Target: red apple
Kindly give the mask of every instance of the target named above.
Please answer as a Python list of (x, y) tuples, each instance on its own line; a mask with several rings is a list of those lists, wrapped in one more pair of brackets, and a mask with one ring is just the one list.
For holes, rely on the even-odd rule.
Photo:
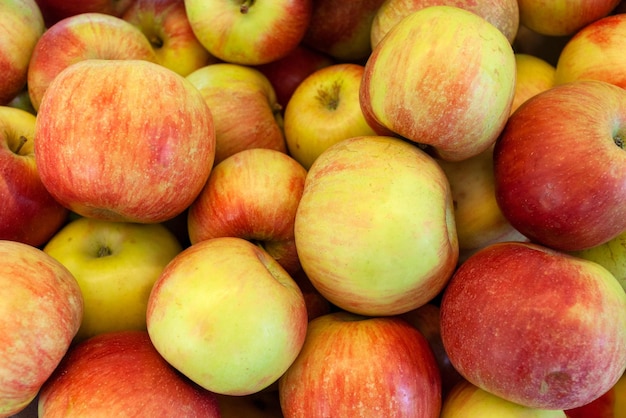
[(589, 403), (607, 392), (618, 380), (626, 370), (626, 294), (613, 274), (598, 264), (530, 243), (509, 242), (490, 245), (474, 254), (459, 267), (444, 291), (441, 304), (441, 334), (444, 347), (453, 366), (470, 382), (482, 389), (514, 403), (541, 409), (570, 409)]
[(163, 359), (153, 346), (147, 332), (138, 330), (110, 332), (93, 337), (71, 348), (53, 374), (41, 389), (38, 402), (39, 414), (48, 418), (63, 418), (93, 416), (197, 417), (217, 418), (221, 416), (217, 399), (215, 394), (199, 387), (180, 374)]
[(327, 54), (340, 62), (350, 62), (363, 64), (372, 51), (370, 40), (370, 33), (374, 17), (384, 0), (344, 1), (325, 0), (314, 0), (311, 21), (302, 42), (309, 47)]
[(0, 105), (0, 198), (2, 209), (0, 213), (0, 239), (5, 239), (17, 241), (36, 246), (42, 245), (58, 231), (66, 220), (68, 215), (68, 210), (53, 198), (41, 182), (35, 160), (34, 149), (34, 134), (36, 122), (36, 116), (24, 110)]
[(215, 166), (203, 190), (189, 208), (188, 215), (189, 236), (192, 244), (209, 239), (220, 237), (239, 237), (260, 245), (291, 274), (300, 270), (300, 264), (295, 246), (294, 229), (295, 215), (301, 197), (307, 172), (299, 163), (285, 153), (269, 149), (255, 148), (239, 152), (227, 158)]
[(117, 17), (121, 17), (125, 10), (131, 5), (134, 0), (74, 0), (70, 1), (64, 0), (36, 0), (41, 10), (47, 27), (51, 27), (59, 21), (68, 17), (80, 14), (96, 12), (111, 15)]
[(0, 298), (3, 302), (0, 306), (0, 365), (0, 416), (7, 417), (24, 409), (35, 398), (41, 387), (58, 365), (69, 348), (72, 340), (79, 328), (83, 309), (83, 301), (80, 288), (74, 277), (63, 265), (36, 247), (13, 241), (0, 240)]
[(84, 60), (65, 69), (52, 81), (39, 110), (35, 131), (35, 157), (43, 184), (59, 202), (80, 215), (111, 221), (160, 222), (170, 219), (184, 211), (200, 193), (211, 171), (215, 149), (214, 127), (211, 113), (199, 91), (182, 76), (160, 65), (140, 60)]
[(317, 70), (326, 67), (335, 63), (335, 60), (326, 54), (312, 49), (304, 45), (299, 45), (284, 57), (266, 64), (256, 66), (256, 68), (266, 76), (274, 88), (278, 102), (284, 111), (294, 91), (304, 79)]
[(32, 52), (45, 29), (43, 18), (40, 10), (35, 0), (3, 0), (0, 4), (0, 67), (2, 71), (2, 77), (0, 77), (0, 105), (5, 105), (17, 96), (26, 86), (28, 67)]
[(626, 155), (623, 151), (626, 114), (626, 91), (606, 82), (586, 80), (557, 86), (534, 96), (521, 105), (511, 116), (494, 149), (494, 169), (496, 198), (503, 214), (518, 231), (534, 241), (553, 248), (568, 251), (575, 251), (599, 245), (613, 238), (626, 229), (626, 218), (623, 204), (626, 198)]
[(38, 110), (44, 94), (52, 80), (64, 69), (74, 63), (87, 59), (109, 59), (113, 60), (128, 59), (137, 59), (151, 61), (156, 61), (155, 53), (149, 41), (141, 31), (130, 23), (113, 16), (96, 13), (85, 13), (65, 19), (52, 26), (42, 35), (34, 49), (28, 69), (28, 90), (33, 107)]
[(438, 418), (441, 406), (441, 383), (436, 361), (426, 339), (418, 330), (400, 318), (386, 317), (364, 317), (344, 312), (337, 312), (318, 317), (310, 321), (304, 346), (296, 359), (279, 381), (279, 394), (282, 411), (285, 418), (310, 417), (385, 417)]
[(604, 394), (595, 400), (585, 405), (572, 409), (566, 410), (565, 413), (568, 418), (622, 418), (626, 417), (626, 374), (624, 374), (613, 387)]
[(238, 1), (224, 0), (184, 0), (190, 24), (197, 38), (212, 55), (226, 62), (248, 65), (258, 65), (268, 63), (284, 57), (299, 45), (310, 23), (312, 12), (312, 0), (275, 0), (268, 2), (249, 0)]

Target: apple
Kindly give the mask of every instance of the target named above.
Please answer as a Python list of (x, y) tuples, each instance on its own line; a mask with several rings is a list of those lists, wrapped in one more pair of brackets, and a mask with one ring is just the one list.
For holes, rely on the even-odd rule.
[(520, 19), (520, 24), (538, 33), (550, 36), (559, 36), (572, 35), (581, 29), (597, 20), (609, 15), (614, 8), (619, 4), (620, 0), (600, 0), (594, 1), (580, 0), (568, 1), (567, 4), (560, 2), (548, 2), (541, 0), (518, 0)]
[(294, 92), (284, 111), (284, 131), (288, 152), (294, 158), (308, 170), (320, 154), (331, 145), (345, 139), (358, 136), (376, 135), (375, 131), (366, 121), (360, 106), (359, 97), (360, 86), (364, 71), (364, 65), (349, 63), (341, 63), (328, 66), (316, 71), (303, 80)]
[(0, 80), (0, 105), (5, 105), (18, 95), (26, 85), (29, 61), (36, 44), (45, 30), (42, 14), (35, 0), (3, 0), (0, 4), (0, 66), (3, 74)]
[(516, 73), (515, 57), (510, 42), (497, 28), (475, 13), (454, 6), (431, 6), (412, 13), (397, 23), (374, 49), (367, 62), (360, 90), (360, 103), (367, 120), (373, 119), (379, 124), (406, 139), (427, 147), (432, 154), (444, 160), (457, 161), (476, 155), (492, 146), (507, 121), (514, 96)]
[(553, 410), (533, 408), (514, 403), (499, 397), (472, 384), (467, 381), (461, 381), (454, 386), (449, 396), (444, 399), (440, 418), (473, 418), (477, 417), (486, 418), (565, 418), (566, 416), (563, 410)]
[(302, 193), (307, 172), (298, 162), (285, 153), (270, 149), (254, 148), (239, 152), (227, 158), (215, 166), (204, 188), (188, 209), (188, 227), (190, 240), (192, 244), (209, 239), (221, 237), (239, 237), (250, 241), (260, 246), (272, 256), (290, 275), (301, 269), (295, 244), (294, 231), (295, 215)]
[(626, 72), (624, 68), (626, 64), (626, 59), (623, 53), (626, 44), (626, 40), (620, 34), (626, 30), (626, 14), (622, 13), (605, 17), (591, 23), (578, 31), (564, 46), (559, 56), (556, 66), (555, 83), (562, 84), (585, 79), (599, 80), (614, 84), (626, 89)]
[(27, 86), (25, 86), (14, 98), (7, 103), (7, 106), (23, 110), (28, 112), (36, 116), (36, 112), (30, 100)]
[(284, 418), (281, 410), (277, 391), (272, 391), (265, 390), (245, 396), (237, 396), (216, 394), (220, 410), (221, 418)]
[(534, 55), (523, 53), (515, 53), (516, 65), (516, 72), (517, 74), (514, 99), (511, 109), (511, 114), (524, 102), (531, 97), (555, 86), (555, 74), (556, 70), (554, 66), (545, 60)]
[(325, 314), (335, 311), (335, 308), (331, 304), (315, 287), (302, 268), (300, 268), (297, 272), (293, 273), (292, 277), (302, 292), (307, 309), (307, 316), (309, 321)]
[(175, 416), (217, 418), (221, 416), (216, 395), (197, 386), (181, 375), (165, 361), (155, 349), (146, 331), (135, 330), (110, 332), (90, 338), (72, 347), (54, 373), (42, 388), (38, 401), (39, 416), (64, 418), (92, 416), (145, 416), (156, 417)]
[(247, 65), (258, 65), (268, 63), (284, 57), (300, 44), (310, 23), (312, 14), (312, 0), (277, 0), (270, 2), (259, 2), (252, 0), (234, 1), (226, 0), (184, 0), (190, 25), (200, 43), (215, 57), (226, 62)]
[(72, 274), (61, 264), (38, 248), (16, 241), (0, 240), (0, 296), (3, 302), (0, 306), (0, 328), (2, 332), (0, 339), (0, 416), (10, 416), (26, 408), (38, 393), (41, 387), (61, 361), (80, 325), (82, 315), (83, 301), (79, 286)]
[(518, 31), (519, 23), (519, 10), (517, 0), (485, 0), (481, 1), (463, 0), (385, 0), (376, 13), (373, 20), (370, 35), (370, 42), (373, 49), (393, 26), (405, 17), (416, 11), (427, 7), (444, 5), (458, 7), (472, 12), (480, 16), (492, 24), (503, 33), (510, 43), (514, 42)]
[(512, 114), (494, 148), (494, 167), (496, 199), (500, 208), (513, 227), (533, 241), (562, 251), (576, 251), (602, 244), (626, 230), (626, 219), (623, 215), (623, 203), (626, 198), (626, 155), (623, 149), (624, 128), (622, 122), (626, 116), (626, 92), (617, 86), (600, 81), (586, 80), (556, 86), (529, 99)]
[(449, 180), (454, 206), (454, 216), (459, 244), (460, 256), (460, 261), (464, 261), (469, 255), (482, 248), (495, 242), (510, 241), (529, 241), (526, 237), (514, 228), (501, 211), (496, 200), (493, 164), (493, 148), (489, 148), (477, 155), (461, 161), (453, 161), (437, 160)]
[(46, 30), (37, 43), (35, 47), (29, 64), (27, 78), (29, 95), (34, 109), (38, 111), (45, 92), (50, 84), (59, 73), (72, 64), (87, 59), (107, 59), (111, 60), (132, 59), (145, 60), (155, 62), (156, 58), (154, 50), (145, 35), (136, 27), (123, 19), (108, 15), (97, 13), (85, 13), (64, 19)]
[(621, 284), (626, 292), (626, 230), (610, 240), (597, 246), (582, 250), (569, 252), (569, 254), (595, 262), (601, 265), (611, 272)]
[(513, 46), (515, 52), (534, 56), (543, 60), (554, 67), (559, 59), (559, 56), (566, 43), (571, 39), (572, 35), (556, 36), (546, 35), (538, 33), (520, 24)]
[(165, 267), (183, 249), (175, 236), (162, 224), (142, 224), (104, 221), (88, 218), (79, 218), (70, 222), (61, 229), (48, 241), (42, 250), (63, 264), (73, 274), (80, 286), (84, 301), (84, 312), (80, 328), (74, 341), (81, 341), (96, 335), (114, 331), (146, 329), (146, 309), (151, 289)]
[(216, 147), (214, 164), (218, 164), (226, 158), (240, 151), (252, 148), (266, 148), (283, 152), (287, 151), (283, 130), (282, 106), (278, 103), (272, 84), (259, 70), (243, 65), (227, 63), (217, 63), (200, 68), (185, 77), (201, 94), (211, 110), (215, 125)]
[(302, 293), (292, 278), (265, 250), (242, 238), (222, 237), (199, 242), (185, 249), (168, 264), (152, 289), (147, 310), (147, 328), (152, 341), (161, 355), (179, 371), (204, 388), (218, 394), (243, 396), (258, 392), (273, 384), (287, 369), (297, 356), (304, 342), (308, 322), (306, 305)]
[(34, 148), (34, 135), (36, 120), (36, 116), (24, 110), (7, 106), (0, 106), (0, 201), (2, 201), (2, 210), (0, 214), (0, 239), (17, 241), (36, 246), (44, 244), (66, 221), (69, 211), (54, 199), (44, 186), (40, 179), (35, 161)]
[(596, 263), (568, 255), (537, 244), (517, 242), (493, 244), (475, 253), (460, 265), (444, 290), (441, 303), (441, 335), (444, 347), (452, 364), (467, 380), (480, 388), (506, 400), (532, 408), (565, 410), (578, 407), (597, 399), (614, 385), (626, 370), (626, 293), (609, 271)]
[(434, 298), (444, 287), (456, 267), (458, 256), (458, 244), (450, 188), (443, 171), (432, 158), (413, 144), (391, 137), (370, 136), (349, 138), (327, 148), (313, 164), (307, 174), (304, 189), (295, 217), (295, 240), (302, 267), (311, 282), (327, 300), (341, 309), (363, 315), (376, 316), (400, 314), (419, 307)]
[(263, 73), (271, 83), (275, 91), (277, 101), (281, 106), (283, 111), (295, 90), (304, 79), (317, 70), (326, 67), (335, 63), (334, 59), (328, 55), (301, 44), (300, 44), (284, 57), (268, 63), (256, 66), (255, 68)]
[(366, 417), (383, 416), (387, 417), (438, 418), (441, 406), (441, 383), (436, 361), (428, 342), (418, 330), (398, 317), (365, 317), (342, 311), (324, 315), (312, 320), (309, 324), (305, 342), (299, 355), (279, 381), (279, 398), (284, 418), (309, 417)]
[(622, 418), (626, 417), (626, 374), (624, 374), (612, 388), (607, 392), (595, 400), (587, 404), (574, 409), (566, 410), (565, 413), (568, 418), (587, 418), (591, 417), (598, 418)]
[(343, 1), (339, 2), (332, 0), (314, 0), (311, 20), (304, 37), (302, 43), (314, 49), (327, 54), (339, 62), (349, 62), (363, 64), (371, 53), (370, 33), (374, 16), (385, 0)]
[(217, 62), (198, 40), (192, 30), (187, 17), (184, 0), (134, 0), (129, 7), (121, 17), (141, 30), (150, 42), (156, 53), (156, 62), (184, 76), (206, 65)]
[(74, 0), (70, 1), (64, 0), (36, 0), (41, 10), (47, 27), (50, 27), (62, 20), (66, 18), (81, 14), (95, 12), (109, 15), (117, 17), (121, 17), (125, 11), (135, 0)]
[(35, 128), (35, 157), (43, 184), (59, 202), (77, 214), (102, 220), (147, 223), (158, 223), (174, 217), (185, 210), (201, 191), (211, 171), (215, 150), (215, 133), (211, 112), (199, 91), (182, 76), (160, 65), (142, 60), (104, 60), (92, 59), (75, 63), (64, 70), (52, 81), (41, 103)]

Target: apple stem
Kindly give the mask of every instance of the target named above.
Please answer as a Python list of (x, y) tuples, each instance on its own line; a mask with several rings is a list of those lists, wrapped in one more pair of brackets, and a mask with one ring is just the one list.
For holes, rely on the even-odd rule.
[(18, 154), (19, 154), (23, 146), (28, 140), (25, 136), (20, 136), (18, 144), (16, 150), (15, 148), (15, 153)]
[(241, 5), (240, 8), (240, 13), (245, 14), (247, 14), (250, 8), (254, 3), (254, 0), (244, 0)]

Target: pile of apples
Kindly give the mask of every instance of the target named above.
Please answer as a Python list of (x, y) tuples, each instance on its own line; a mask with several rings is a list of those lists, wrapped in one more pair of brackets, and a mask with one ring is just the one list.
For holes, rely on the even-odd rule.
[(0, 417), (132, 416), (170, 417), (626, 417), (626, 72), (626, 4), (616, 0), (554, 2), (535, 0), (239, 0), (2, 0), (0, 12)]

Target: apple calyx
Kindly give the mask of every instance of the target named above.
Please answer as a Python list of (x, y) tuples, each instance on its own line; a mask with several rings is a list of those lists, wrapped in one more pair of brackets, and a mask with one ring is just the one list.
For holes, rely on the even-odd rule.
[(318, 89), (316, 98), (320, 103), (324, 107), (330, 110), (336, 110), (339, 105), (340, 99), (341, 84), (339, 81), (335, 80), (330, 88), (331, 89)]
[(621, 133), (618, 133), (613, 136), (613, 140), (614, 142), (619, 148), (624, 149), (625, 149), (625, 145), (623, 135), (622, 137)]
[(251, 6), (252, 7), (254, 4), (255, 0), (245, 0), (241, 3), (240, 8), (240, 13), (243, 14), (247, 14)]
[(106, 257), (112, 255), (112, 251), (108, 246), (104, 245), (100, 246), (99, 247), (97, 253), (97, 258), (101, 258)]
[(28, 140), (24, 135), (20, 136), (16, 147), (14, 151), (14, 153), (20, 155), (20, 152), (25, 144)]

